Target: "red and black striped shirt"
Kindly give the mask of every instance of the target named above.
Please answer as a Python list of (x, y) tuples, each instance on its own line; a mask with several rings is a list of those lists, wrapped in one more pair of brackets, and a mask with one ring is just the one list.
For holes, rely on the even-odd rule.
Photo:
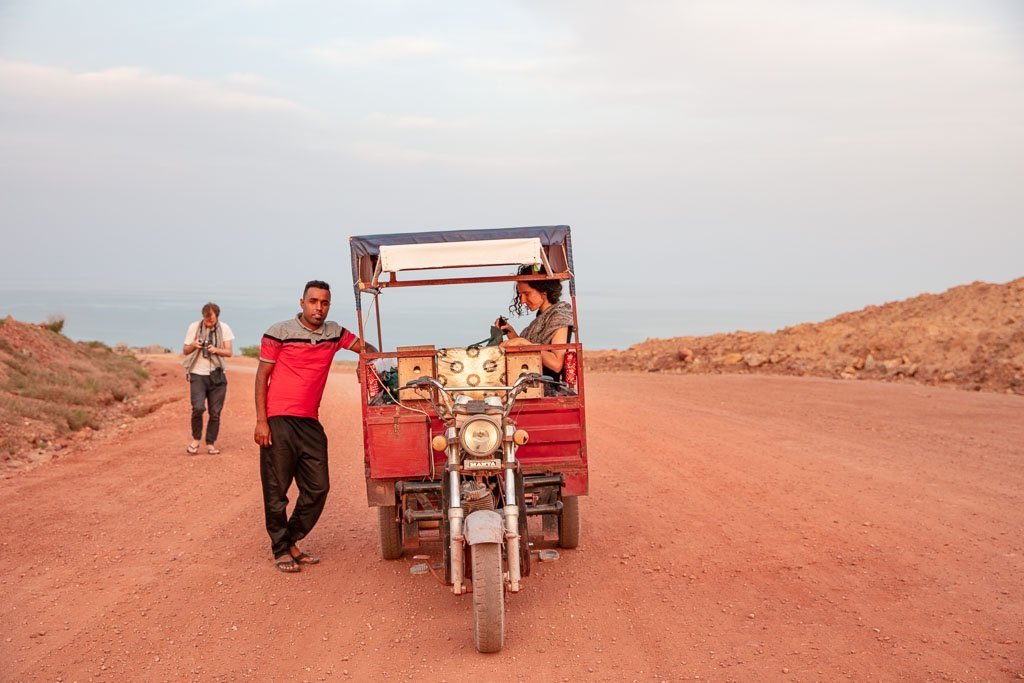
[(335, 322), (326, 321), (316, 330), (310, 330), (300, 323), (297, 317), (272, 325), (263, 336), (260, 351), (260, 361), (275, 364), (269, 383), (267, 402), (267, 417), (286, 416), (318, 418), (318, 411), (334, 355), (341, 349), (351, 349), (358, 337)]

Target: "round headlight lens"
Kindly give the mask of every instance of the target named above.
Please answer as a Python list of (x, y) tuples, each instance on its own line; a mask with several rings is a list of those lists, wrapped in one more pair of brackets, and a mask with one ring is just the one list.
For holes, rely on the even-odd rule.
[(484, 457), (488, 456), (497, 450), (501, 442), (501, 432), (499, 427), (492, 419), (482, 416), (472, 418), (464, 423), (459, 435), (460, 445), (468, 455), (476, 457)]

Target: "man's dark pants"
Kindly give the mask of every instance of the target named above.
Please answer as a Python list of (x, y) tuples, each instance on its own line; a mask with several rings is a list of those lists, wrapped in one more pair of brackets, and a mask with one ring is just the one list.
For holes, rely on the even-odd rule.
[(189, 377), (190, 385), (190, 398), (192, 409), (191, 422), (192, 436), (194, 440), (198, 441), (202, 438), (203, 416), (207, 403), (209, 407), (209, 418), (207, 426), (206, 439), (206, 444), (214, 444), (218, 438), (221, 412), (226, 398), (227, 382), (217, 385), (212, 384), (208, 375), (190, 373)]
[[(305, 537), (312, 529), (322, 513), (329, 489), (327, 438), (322, 426), (316, 419), (301, 417), (275, 416), (268, 419), (273, 445), (260, 448), (260, 462), (267, 530), (272, 542), (272, 548), (275, 558), (287, 554), (290, 547)], [(299, 495), (291, 517), (287, 518), (288, 490), (293, 478), (297, 484)]]

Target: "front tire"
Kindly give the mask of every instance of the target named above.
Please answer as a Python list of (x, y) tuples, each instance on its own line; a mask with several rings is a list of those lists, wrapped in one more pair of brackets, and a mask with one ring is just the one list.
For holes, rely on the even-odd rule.
[(474, 625), (474, 638), (477, 651), (483, 653), (497, 652), (503, 648), (505, 624), (501, 545), (496, 543), (483, 543), (471, 546), (471, 556), (473, 591)]
[(563, 506), (559, 520), (558, 529), (558, 544), (560, 548), (573, 549), (579, 545), (580, 525), (579, 496), (567, 496), (562, 499)]
[(403, 548), (401, 532), (401, 524), (397, 520), (397, 506), (382, 506), (377, 508), (378, 512), (379, 539), (382, 558), (386, 560), (399, 559), (402, 555)]

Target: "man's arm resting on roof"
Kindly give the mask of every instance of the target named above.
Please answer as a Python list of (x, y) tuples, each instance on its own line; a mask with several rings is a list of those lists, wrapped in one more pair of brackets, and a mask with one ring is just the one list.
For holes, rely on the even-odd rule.
[(362, 352), (376, 353), (378, 350), (372, 345), (367, 342), (362, 341), (357, 339), (353, 345), (349, 350), (350, 350), (356, 353), (364, 353)]

